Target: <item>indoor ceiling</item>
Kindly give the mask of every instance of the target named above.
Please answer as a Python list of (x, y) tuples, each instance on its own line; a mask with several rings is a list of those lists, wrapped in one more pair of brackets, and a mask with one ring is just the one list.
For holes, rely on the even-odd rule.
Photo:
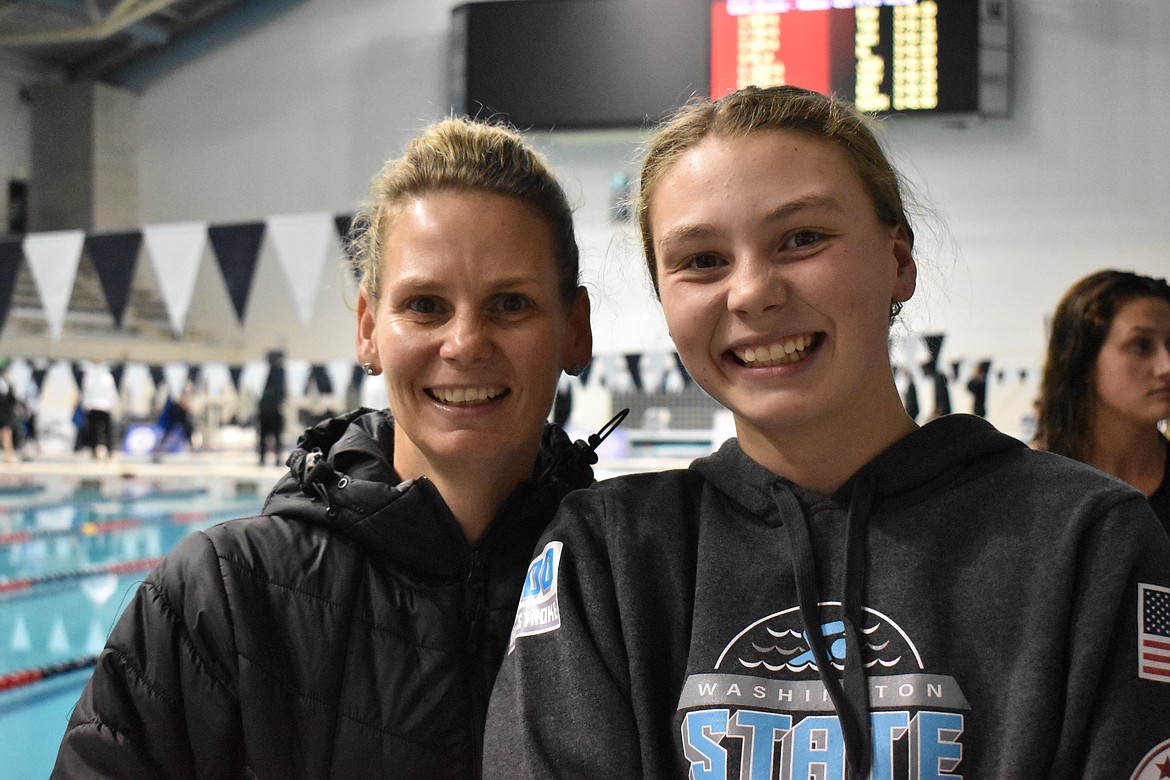
[(38, 81), (101, 81), (130, 88), (141, 88), (158, 75), (189, 60), (221, 41), (268, 19), (299, 0), (0, 0), (0, 72), (23, 82)]

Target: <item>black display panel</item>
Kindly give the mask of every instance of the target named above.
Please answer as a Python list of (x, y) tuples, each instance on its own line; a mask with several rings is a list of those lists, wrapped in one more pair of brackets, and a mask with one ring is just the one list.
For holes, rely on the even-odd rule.
[(634, 127), (650, 124), (694, 94), (706, 95), (708, 87), (708, 0), (517, 0), (502, 2), (467, 3), (453, 9), (451, 58), (452, 100), (454, 111), (472, 116), (499, 116), (524, 129)]

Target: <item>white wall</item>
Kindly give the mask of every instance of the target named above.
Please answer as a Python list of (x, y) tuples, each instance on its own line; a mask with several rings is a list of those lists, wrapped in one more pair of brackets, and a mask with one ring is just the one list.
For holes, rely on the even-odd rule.
[[(1015, 97), (1012, 118), (968, 124), (907, 117), (884, 123), (893, 153), (935, 217), (920, 225), (920, 292), (905, 311), (910, 329), (947, 332), (944, 358), (993, 357), (1000, 366), (1037, 366), (1043, 352), (1043, 320), (1067, 285), (1091, 270), (1111, 265), (1165, 276), (1170, 270), (1170, 155), (1164, 138), (1170, 119), (1170, 4), (1163, 0), (1014, 0), (1012, 7)], [(448, 112), (446, 54), (450, 0), (312, 0), (155, 82), (141, 95), (140, 205), (143, 223), (191, 220), (229, 222), (304, 211), (349, 211), (384, 158), (396, 155), (413, 131)], [(669, 347), (643, 275), (635, 237), (608, 225), (609, 180), (617, 172), (635, 173), (639, 138), (634, 132), (539, 134), (534, 141), (549, 153), (577, 202), (586, 279), (594, 294), (598, 351), (630, 351)], [(225, 342), (256, 344), (279, 337), (299, 356), (322, 360), (351, 351), (352, 326), (341, 289), (322, 295), (322, 312), (309, 328), (296, 325), (277, 277), (271, 276), (253, 292), (254, 312), (243, 330), (223, 316), (222, 285), (208, 284), (207, 320), (230, 322)], [(5, 89), (0, 91), (0, 174), (9, 151)]]

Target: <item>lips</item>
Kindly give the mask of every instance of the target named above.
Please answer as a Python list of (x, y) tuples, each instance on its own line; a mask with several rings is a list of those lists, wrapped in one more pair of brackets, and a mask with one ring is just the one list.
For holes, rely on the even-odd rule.
[(429, 388), (425, 391), (428, 396), (442, 404), (453, 406), (469, 406), (485, 404), (508, 395), (511, 391), (505, 387), (468, 387), (466, 388)]
[(739, 362), (748, 367), (757, 368), (800, 362), (819, 346), (822, 340), (822, 333), (805, 333), (792, 336), (773, 343), (751, 347), (738, 347), (730, 350)]

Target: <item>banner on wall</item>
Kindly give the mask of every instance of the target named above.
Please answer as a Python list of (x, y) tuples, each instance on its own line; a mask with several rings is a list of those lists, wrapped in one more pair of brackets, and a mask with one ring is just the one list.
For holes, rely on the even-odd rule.
[(152, 264), (157, 285), (164, 302), (173, 333), (177, 336), (182, 335), (193, 294), (198, 271), (207, 243), (207, 224), (202, 222), (150, 225), (144, 226), (143, 237)]
[(87, 237), (85, 244), (105, 296), (108, 308), (118, 329), (122, 328), (125, 312), (128, 305), (143, 235), (139, 230), (115, 233), (94, 234)]
[(84, 230), (68, 230), (30, 234), (24, 238), (24, 253), (41, 299), (52, 340), (60, 341), (85, 238)]
[(270, 217), (267, 222), (269, 237), (288, 284), (300, 322), (303, 326), (310, 321), (321, 285), (323, 271), (337, 244), (334, 219), (330, 213), (319, 213)]
[(11, 240), (0, 240), (0, 333), (4, 329), (15, 291), (17, 275), (23, 258), (22, 241), (18, 239)]
[(211, 226), (208, 230), (208, 236), (237, 317), (238, 323), (242, 325), (245, 321), (247, 301), (254, 277), (261, 244), (265, 230), (265, 224), (261, 222)]

